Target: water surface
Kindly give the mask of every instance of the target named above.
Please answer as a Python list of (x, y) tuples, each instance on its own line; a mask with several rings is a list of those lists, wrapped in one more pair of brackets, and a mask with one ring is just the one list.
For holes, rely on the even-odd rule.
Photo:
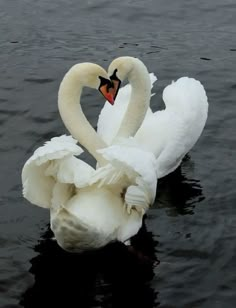
[[(235, 141), (236, 93), (236, 27), (236, 3), (232, 0), (171, 1), (167, 0), (98, 1), (92, 0), (81, 3), (74, 0), (31, 1), (1, 0), (0, 7), (0, 109), (1, 188), (0, 207), (0, 307), (6, 308), (25, 307), (53, 307), (57, 304), (65, 303), (64, 307), (191, 307), (235, 307), (236, 303), (236, 218), (235, 165), (236, 145)], [(186, 75), (199, 79), (205, 86), (210, 103), (209, 116), (205, 130), (199, 141), (186, 158), (179, 170), (159, 182), (156, 202), (148, 213), (145, 226), (134, 240), (134, 244), (150, 256), (158, 258), (160, 264), (153, 268), (148, 264), (141, 264), (118, 243), (99, 252), (80, 256), (66, 254), (51, 239), (52, 235), (48, 229), (49, 213), (45, 210), (35, 207), (22, 198), (20, 174), (23, 164), (36, 148), (52, 137), (66, 132), (57, 110), (57, 91), (63, 75), (74, 63), (86, 61), (96, 62), (106, 68), (112, 59), (122, 55), (138, 56), (159, 78), (153, 90), (158, 94), (152, 99), (152, 109), (164, 108), (161, 96), (164, 87), (176, 78)], [(86, 92), (83, 104), (84, 111), (95, 128), (103, 101), (97, 92)], [(85, 154), (85, 159), (90, 162), (90, 158)]]

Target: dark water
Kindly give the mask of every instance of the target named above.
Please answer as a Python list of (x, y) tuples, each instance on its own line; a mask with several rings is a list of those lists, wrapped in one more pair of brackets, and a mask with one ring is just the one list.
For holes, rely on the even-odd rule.
[[(60, 304), (64, 307), (161, 307), (236, 307), (236, 301), (236, 186), (235, 168), (236, 144), (235, 140), (236, 126), (236, 4), (235, 0), (185, 0), (175, 1), (165, 0), (99, 1), (54, 0), (48, 1), (18, 0), (0, 0), (0, 135), (1, 163), (0, 232), (0, 308), (29, 307), (55, 307)], [(119, 55), (131, 55), (141, 58), (149, 69), (158, 75), (159, 80), (154, 89), (158, 94), (151, 103), (154, 109), (162, 108), (161, 92), (171, 80), (184, 75), (195, 77), (203, 83), (208, 94), (210, 106), (208, 122), (199, 142), (191, 151), (179, 170), (159, 182), (157, 197), (154, 207), (149, 211), (144, 227), (134, 240), (134, 245), (151, 257), (155, 256), (161, 263), (155, 267), (140, 262), (121, 245), (117, 244), (95, 253), (79, 256), (65, 253), (50, 239), (52, 235), (48, 229), (49, 213), (28, 203), (21, 195), (21, 169), (25, 161), (37, 147), (50, 138), (66, 132), (57, 112), (57, 91), (61, 78), (73, 63), (87, 61), (96, 62), (106, 67), (111, 60)], [(103, 101), (96, 92), (86, 92), (84, 99), (84, 110), (94, 127)]]

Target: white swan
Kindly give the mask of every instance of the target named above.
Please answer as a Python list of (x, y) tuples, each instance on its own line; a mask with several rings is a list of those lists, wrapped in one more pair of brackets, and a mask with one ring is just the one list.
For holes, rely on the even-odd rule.
[[(165, 88), (163, 92), (163, 98), (166, 109), (153, 113), (150, 108), (148, 109), (150, 98), (150, 91), (147, 90), (150, 84), (148, 72), (145, 66), (140, 60), (130, 57), (121, 57), (114, 60), (109, 66), (108, 73), (115, 86), (114, 95), (117, 96), (115, 104), (112, 108), (106, 103), (100, 115), (98, 123), (98, 133), (107, 144), (111, 144), (121, 136), (127, 137), (132, 134), (137, 147), (154, 154), (156, 158), (156, 171), (159, 178), (163, 177), (176, 169), (180, 164), (183, 158), (186, 154), (194, 145), (201, 134), (207, 120), (208, 108), (208, 103), (206, 94), (204, 88), (200, 82), (192, 78), (182, 77)], [(120, 83), (127, 78), (130, 84), (119, 90)], [(150, 74), (152, 84), (156, 79), (154, 75)], [(142, 123), (141, 127), (139, 128), (140, 123)]]
[[(61, 116), (67, 128), (75, 139), (70, 136), (56, 137), (35, 151), (33, 155), (25, 164), (22, 171), (23, 195), (33, 204), (50, 209), (51, 227), (60, 246), (66, 250), (77, 252), (101, 247), (113, 240), (119, 240), (124, 242), (137, 233), (142, 223), (142, 218), (145, 211), (154, 201), (156, 190), (155, 158), (152, 153), (127, 145), (126, 143), (107, 147), (105, 142), (98, 136), (85, 117), (80, 106), (80, 97), (84, 86), (99, 89), (113, 104), (113, 98), (109, 88), (111, 85), (106, 72), (99, 66), (89, 63), (74, 65), (65, 76), (60, 86), (58, 98), (58, 105)], [(82, 154), (82, 149), (76, 144), (77, 140), (96, 158), (100, 167), (96, 170), (74, 156)]]

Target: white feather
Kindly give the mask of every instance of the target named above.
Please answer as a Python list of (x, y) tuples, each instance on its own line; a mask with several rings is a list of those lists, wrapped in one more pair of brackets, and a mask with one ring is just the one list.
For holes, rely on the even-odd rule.
[[(76, 144), (76, 140), (69, 136), (64, 135), (60, 137), (55, 137), (51, 139), (51, 141), (45, 143), (45, 145), (37, 149), (32, 156), (28, 159), (23, 168), (22, 173), (23, 196), (31, 202), (41, 207), (50, 208), (51, 205), (52, 191), (56, 181), (55, 177), (58, 167), (57, 161), (64, 162), (69, 158), (75, 155), (79, 155), (84, 151)], [(67, 176), (69, 171), (65, 169)], [(52, 171), (54, 166), (54, 172)], [(89, 168), (91, 167), (87, 165)]]
[(107, 160), (108, 164), (96, 170), (73, 155), (82, 153), (82, 149), (76, 145), (76, 140), (68, 136), (53, 138), (43, 146), (36, 150), (32, 157), (26, 162), (22, 172), (23, 194), (30, 202), (39, 206), (50, 208), (51, 214), (51, 227), (59, 244), (66, 250), (79, 252), (88, 249), (100, 247), (113, 240), (125, 241), (138, 232), (141, 225), (143, 215), (155, 197), (156, 183), (155, 160), (153, 155), (134, 146), (126, 146), (127, 141), (123, 141), (123, 145), (115, 145), (98, 151)]
[(150, 151), (156, 156), (156, 170), (159, 178), (160, 178), (168, 174), (177, 168), (181, 162), (183, 157), (187, 154), (197, 141), (201, 134), (206, 123), (208, 111), (208, 103), (206, 94), (204, 88), (199, 81), (192, 78), (182, 77), (165, 88), (163, 92), (163, 99), (167, 108), (162, 111), (158, 111), (152, 114), (147, 115), (142, 125), (135, 136), (135, 140), (139, 143), (140, 147), (148, 151)]
[[(206, 94), (204, 88), (201, 83), (193, 78), (183, 77), (177, 80), (166, 87), (163, 92), (163, 98), (166, 108), (164, 110), (153, 113), (150, 107), (143, 122), (136, 134), (132, 142), (137, 144), (140, 149), (153, 153), (156, 158), (156, 170), (158, 178), (163, 177), (176, 169), (180, 164), (183, 158), (195, 144), (200, 136), (207, 120), (208, 108), (208, 103)], [(121, 89), (113, 107), (106, 103), (100, 115), (98, 126), (98, 132), (108, 144), (112, 141), (116, 134), (127, 107), (130, 98), (131, 86), (128, 85)], [(156, 78), (153, 74), (149, 74), (152, 85)]]

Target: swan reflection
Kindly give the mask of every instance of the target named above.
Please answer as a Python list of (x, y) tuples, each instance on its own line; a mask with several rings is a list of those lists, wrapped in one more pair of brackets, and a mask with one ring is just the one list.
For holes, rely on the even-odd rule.
[(190, 177), (191, 172), (193, 174), (194, 164), (189, 155), (187, 155), (184, 160), (181, 166), (174, 172), (162, 179), (158, 183), (157, 194), (155, 203), (157, 207), (162, 208), (167, 208), (167, 214), (171, 216), (183, 215), (190, 214), (194, 214), (194, 207), (205, 198), (203, 194), (202, 188), (199, 180)]
[[(39, 243), (34, 250), (39, 253), (36, 257), (31, 260), (32, 265), (30, 271), (35, 279), (34, 285), (25, 292), (20, 303), (24, 308), (50, 307), (62, 306), (67, 307), (106, 307), (155, 307), (156, 297), (156, 293), (150, 286), (150, 282), (154, 276), (153, 269), (153, 262), (155, 255), (155, 243), (150, 232), (147, 231), (144, 223), (140, 231), (131, 241), (132, 246), (139, 251), (139, 256), (135, 253), (129, 251), (126, 246), (120, 243), (111, 244), (100, 250), (79, 255), (66, 252), (60, 248), (56, 242), (52, 239), (53, 235), (49, 228), (43, 235)], [(140, 255), (145, 255), (145, 259), (140, 258)]]

